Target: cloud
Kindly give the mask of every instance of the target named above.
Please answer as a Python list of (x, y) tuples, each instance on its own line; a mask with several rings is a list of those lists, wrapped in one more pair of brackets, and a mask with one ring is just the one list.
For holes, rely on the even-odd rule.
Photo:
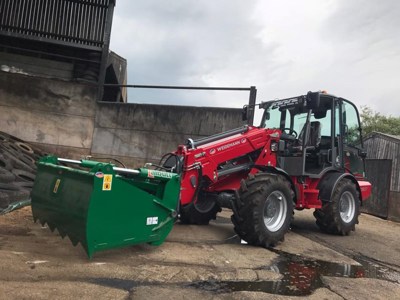
[[(400, 114), (400, 105), (397, 101), (400, 63), (400, 41), (398, 31), (400, 19), (396, 17), (400, 3), (394, 0), (379, 2), (357, 0), (353, 1), (288, 0), (276, 1), (269, 0), (259, 1), (220, 0), (216, 2), (188, 0), (163, 1), (159, 0), (119, 0), (115, 9), (112, 35), (111, 48), (128, 60), (128, 82), (134, 84), (211, 86), (257, 86), (260, 101), (303, 94), (310, 90), (326, 89), (330, 92), (354, 101), (358, 106), (367, 105), (384, 113)], [(129, 101), (187, 105), (241, 107), (248, 99), (248, 93), (204, 92), (194, 92), (129, 89)], [(384, 108), (377, 103), (388, 103)]]
[(360, 0), (352, 1), (346, 1), (342, 0), (330, 18), (320, 28), (326, 44), (334, 50), (332, 61), (324, 71), (328, 72), (332, 87), (354, 100), (359, 105), (367, 105), (386, 114), (400, 115), (400, 102), (396, 99), (399, 92), (399, 79), (398, 71), (400, 67), (400, 38), (398, 33), (400, 26), (400, 19), (398, 15), (400, 8), (400, 1), (386, 1), (380, 2)]
[[(113, 27), (111, 48), (128, 59), (128, 82), (138, 84), (209, 86), (231, 86), (248, 87), (260, 79), (261, 74), (272, 73), (282, 65), (276, 58), (276, 44), (262, 42), (258, 35), (263, 27), (252, 19), (256, 4), (226, 0), (217, 3), (181, 0), (166, 2), (154, 1), (119, 1), (116, 6)], [(244, 93), (207, 92), (183, 92), (130, 90), (129, 101), (154, 102), (199, 105), (232, 106), (240, 107), (247, 101), (248, 95)]]

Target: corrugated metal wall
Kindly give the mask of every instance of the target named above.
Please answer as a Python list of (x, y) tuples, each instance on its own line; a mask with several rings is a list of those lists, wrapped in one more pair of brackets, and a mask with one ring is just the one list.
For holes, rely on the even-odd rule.
[(370, 198), (365, 202), (361, 208), (361, 211), (381, 217), (386, 218), (388, 217), (388, 208), (390, 201), (389, 194), (390, 196), (390, 176), (392, 168), (392, 160), (388, 159), (366, 159), (366, 170), (368, 178), (372, 185), (372, 194)]
[(378, 133), (375, 133), (368, 137), (364, 141), (364, 147), (367, 151), (367, 158), (372, 159), (392, 159), (391, 185), (390, 191), (400, 192), (400, 138), (398, 138)]
[(7, 32), (11, 35), (19, 34), (36, 38), (45, 38), (64, 42), (101, 48), (103, 44), (106, 17), (110, 4), (114, 5), (115, 0), (0, 0), (0, 31)]

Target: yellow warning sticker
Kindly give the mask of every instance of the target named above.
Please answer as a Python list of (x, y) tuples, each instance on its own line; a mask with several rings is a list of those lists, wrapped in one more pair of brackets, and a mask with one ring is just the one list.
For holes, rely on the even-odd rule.
[(112, 176), (114, 175), (108, 174), (104, 174), (104, 182), (112, 183)]
[(53, 193), (57, 193), (61, 180), (59, 179), (57, 179), (54, 186), (53, 191)]
[(113, 175), (109, 174), (104, 174), (103, 181), (103, 186), (102, 190), (105, 191), (110, 191), (112, 186), (112, 181)]

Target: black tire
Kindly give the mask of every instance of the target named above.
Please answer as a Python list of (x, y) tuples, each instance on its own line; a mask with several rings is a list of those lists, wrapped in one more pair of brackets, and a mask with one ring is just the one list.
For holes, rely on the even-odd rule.
[(12, 142), (4, 142), (6, 143), (2, 143), (2, 147), (8, 151), (9, 152), (15, 155), (18, 153), (21, 153), (21, 151), (19, 147), (17, 146)]
[(7, 135), (3, 134), (0, 132), (0, 143), (7, 142), (9, 139)]
[(20, 190), (20, 188), (12, 183), (1, 183), (0, 181), (0, 192), (4, 193), (13, 192)]
[(8, 137), (6, 138), (10, 141), (17, 141), (22, 142), (24, 141), (20, 139), (15, 136), (9, 134), (2, 131), (0, 131), (0, 134), (6, 137)]
[(33, 148), (34, 154), (32, 156), (36, 161), (40, 158), (44, 156), (46, 156), (49, 154), (36, 147), (32, 145), (31, 146), (32, 150)]
[(0, 167), (0, 182), (3, 183), (7, 183), (11, 182), (15, 179), (15, 175), (8, 170), (4, 168)]
[(3, 209), (8, 207), (10, 202), (10, 196), (5, 193), (0, 192), (0, 212)]
[(16, 177), (16, 181), (29, 182), (34, 182), (35, 178), (35, 176), (33, 173), (23, 170), (17, 169), (13, 169), (12, 172)]
[(14, 168), (20, 169), (33, 173), (35, 173), (36, 166), (26, 164), (25, 162), (21, 161), (18, 157), (13, 155), (10, 153), (4, 153), (4, 157), (12, 164)]
[(18, 149), (24, 153), (29, 154), (29, 155), (34, 153), (34, 152), (30, 145), (27, 144), (22, 142), (14, 142), (14, 143), (18, 148)]
[(18, 187), (20, 190), (25, 191), (31, 191), (33, 187), (34, 183), (35, 182), (29, 181), (16, 181), (15, 183), (14, 181), (14, 186)]
[(358, 224), (358, 217), (360, 213), (360, 202), (359, 193), (354, 183), (348, 179), (342, 179), (337, 185), (334, 191), (330, 202), (324, 203), (322, 209), (317, 209), (314, 213), (318, 227), (324, 232), (333, 234), (348, 235), (351, 231), (355, 231), (355, 225)]
[(9, 159), (7, 159), (4, 155), (0, 154), (0, 167), (9, 170), (7, 171), (11, 171), (13, 168), (13, 166)]
[(236, 199), (235, 204), (234, 213), (231, 218), (234, 225), (234, 229), (241, 239), (245, 240), (248, 244), (265, 247), (272, 247), (284, 240), (284, 236), (289, 229), (293, 216), (294, 203), (293, 200), (294, 194), (289, 182), (283, 176), (274, 174), (263, 173), (259, 173), (255, 175), (250, 175), (248, 179), (242, 182), (239, 192), (239, 199)]
[(180, 219), (181, 223), (186, 224), (204, 225), (208, 225), (211, 220), (215, 220), (217, 213), (221, 211), (221, 208), (213, 198), (199, 197), (196, 203), (193, 202), (180, 208)]
[(17, 159), (31, 168), (35, 170), (37, 169), (36, 162), (34, 158), (29, 155), (28, 155), (25, 153), (18, 153), (18, 155), (16, 157)]

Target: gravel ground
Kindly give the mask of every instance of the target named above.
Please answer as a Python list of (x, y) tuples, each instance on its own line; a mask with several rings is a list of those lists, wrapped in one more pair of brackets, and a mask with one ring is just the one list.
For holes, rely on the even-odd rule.
[[(9, 299), (153, 299), (266, 299), (290, 299), (294, 298), (321, 299), (394, 299), (400, 295), (399, 281), (395, 277), (391, 280), (366, 276), (360, 263), (345, 251), (340, 251), (329, 245), (329, 241), (318, 241), (314, 238), (318, 231), (307, 229), (296, 233), (296, 227), (287, 234), (286, 240), (273, 251), (241, 244), (235, 235), (232, 226), (228, 221), (230, 214), (227, 210), (208, 226), (189, 226), (177, 224), (165, 243), (158, 247), (142, 245), (96, 253), (92, 261), (87, 258), (81, 246), (73, 247), (68, 239), (61, 239), (56, 232), (52, 233), (49, 229), (33, 222), (29, 206), (0, 217), (0, 294)], [(368, 240), (368, 231), (375, 225), (374, 234), (383, 232), (391, 238), (388, 232), (397, 236), (400, 225), (368, 216), (362, 218), (357, 231), (350, 236), (341, 238), (357, 239), (361, 237)], [(319, 269), (324, 263), (339, 268), (333, 274)], [(308, 224), (309, 215), (296, 216), (297, 222)], [(343, 273), (339, 267), (350, 270)], [(393, 250), (393, 255), (398, 255), (397, 250)]]

